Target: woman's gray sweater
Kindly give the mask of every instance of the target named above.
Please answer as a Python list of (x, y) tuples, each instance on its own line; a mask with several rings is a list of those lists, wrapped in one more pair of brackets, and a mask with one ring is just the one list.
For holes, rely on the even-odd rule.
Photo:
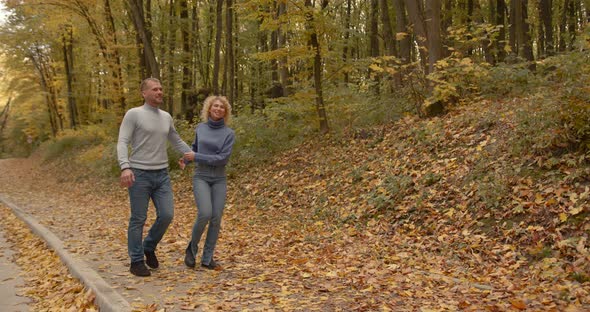
[(208, 122), (199, 123), (196, 128), (195, 133), (195, 138), (192, 149), (195, 154), (195, 174), (214, 177), (225, 176), (225, 166), (229, 160), (235, 140), (235, 134), (233, 130), (225, 125), (224, 120), (214, 121), (209, 118)]

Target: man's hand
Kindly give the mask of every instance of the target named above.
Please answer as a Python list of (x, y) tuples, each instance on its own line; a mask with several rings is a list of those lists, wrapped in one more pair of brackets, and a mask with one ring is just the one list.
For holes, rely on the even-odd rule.
[(183, 169), (187, 166), (186, 165), (184, 161), (184, 157), (181, 157), (178, 162), (179, 166), (181, 170), (185, 170)]
[(187, 161), (193, 161), (195, 158), (195, 153), (192, 151), (184, 153), (183, 159)]
[(131, 187), (135, 180), (134, 174), (132, 170), (128, 168), (126, 169), (124, 169), (121, 173), (120, 179), (120, 183), (122, 187)]

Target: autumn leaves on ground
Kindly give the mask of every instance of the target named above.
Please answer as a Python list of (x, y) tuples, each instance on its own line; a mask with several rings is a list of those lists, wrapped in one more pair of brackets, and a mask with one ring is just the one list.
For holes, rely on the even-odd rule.
[[(222, 271), (192, 270), (182, 265), (183, 253), (195, 215), (189, 172), (172, 172), (176, 206), (175, 220), (157, 251), (162, 265), (151, 277), (143, 279), (129, 275), (126, 251), (126, 226), (129, 212), (125, 190), (116, 185), (117, 177), (104, 181), (78, 171), (83, 165), (44, 162), (38, 158), (0, 160), (1, 193), (40, 220), (63, 240), (71, 252), (85, 260), (128, 299), (137, 310), (148, 311), (212, 310), (231, 311), (255, 310), (380, 311), (443, 311), (450, 310), (483, 311), (582, 311), (590, 309), (590, 258), (587, 237), (590, 226), (590, 156), (546, 143), (526, 141), (536, 139), (525, 126), (551, 112), (528, 98), (511, 101), (484, 101), (476, 105), (459, 108), (442, 117), (421, 120), (410, 116), (390, 125), (315, 140), (282, 154), (266, 164), (238, 171), (230, 177), (229, 197), (215, 258), (223, 267)], [(80, 297), (90, 296), (79, 288), (73, 288)], [(7, 219), (8, 209), (2, 209), (2, 219)]]

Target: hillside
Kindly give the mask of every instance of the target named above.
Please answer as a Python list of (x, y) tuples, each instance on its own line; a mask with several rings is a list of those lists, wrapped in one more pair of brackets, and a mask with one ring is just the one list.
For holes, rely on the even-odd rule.
[[(456, 307), (497, 306), (499, 310), (526, 307), (535, 310), (555, 308), (561, 310), (571, 304), (589, 307), (590, 273), (588, 242), (590, 203), (590, 156), (568, 151), (565, 147), (553, 146), (539, 127), (546, 115), (555, 113), (555, 108), (540, 105), (533, 97), (506, 101), (485, 101), (456, 110), (443, 117), (425, 120), (409, 117), (386, 127), (357, 131), (347, 136), (312, 142), (286, 153), (268, 165), (237, 176), (232, 186), (234, 212), (228, 217), (242, 223), (245, 233), (263, 235), (249, 244), (268, 247), (260, 261), (286, 262), (313, 276), (326, 278), (332, 286), (344, 283), (357, 290), (361, 297), (371, 295), (386, 302), (410, 303), (417, 297), (428, 298), (431, 307)], [(456, 302), (435, 302), (441, 289), (456, 290), (459, 285), (470, 285), (483, 290), (495, 290), (475, 297), (458, 295)], [(399, 274), (413, 277), (392, 278)], [(386, 299), (384, 294), (397, 296)]]
[(553, 142), (549, 134), (539, 130), (547, 114), (555, 114), (550, 104), (541, 105), (533, 98), (484, 101), (455, 109), (440, 118), (424, 119), (408, 117), (388, 126), (352, 131), (344, 135), (318, 138), (285, 153), (260, 166), (243, 169), (230, 176), (229, 197), (216, 257), (225, 270), (212, 273), (184, 269), (181, 257), (195, 216), (190, 171), (173, 172), (176, 206), (175, 221), (158, 250), (164, 266), (152, 277), (143, 281), (128, 277), (125, 234), (128, 209), (126, 193), (116, 185), (117, 176), (103, 184), (90, 174), (77, 171), (78, 166), (43, 163), (37, 159), (0, 161), (2, 192), (21, 203), (62, 238), (72, 250), (91, 264), (140, 309), (166, 308), (171, 311), (191, 309), (212, 310), (276, 309), (283, 310), (433, 311), (462, 310), (517, 311), (581, 311), (590, 309), (590, 260), (588, 239), (590, 204), (590, 157)]

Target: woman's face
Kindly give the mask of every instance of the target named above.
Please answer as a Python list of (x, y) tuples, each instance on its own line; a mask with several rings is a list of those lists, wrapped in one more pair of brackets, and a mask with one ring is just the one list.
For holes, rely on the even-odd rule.
[(211, 119), (215, 121), (217, 121), (225, 117), (226, 111), (224, 104), (219, 100), (215, 100), (212, 104), (209, 110), (209, 114)]

